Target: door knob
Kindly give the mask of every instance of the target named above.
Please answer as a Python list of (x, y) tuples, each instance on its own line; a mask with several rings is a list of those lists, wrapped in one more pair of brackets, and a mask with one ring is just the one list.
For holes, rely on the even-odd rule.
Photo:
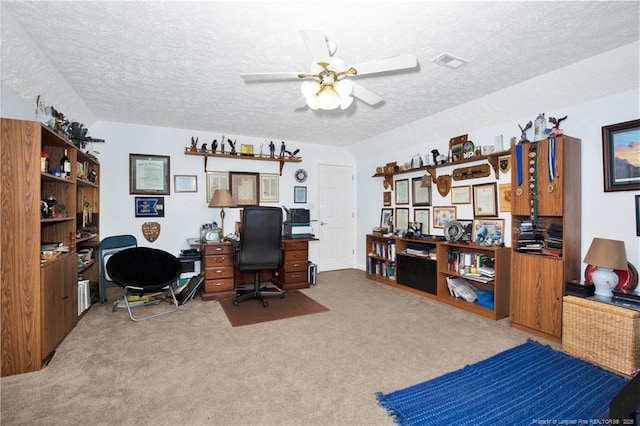
[(321, 221), (320, 224), (321, 226), (326, 225), (328, 225), (328, 223)]

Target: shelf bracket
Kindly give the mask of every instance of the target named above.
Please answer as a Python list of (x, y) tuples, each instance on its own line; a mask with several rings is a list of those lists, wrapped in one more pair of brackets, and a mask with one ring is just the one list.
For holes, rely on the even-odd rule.
[(427, 172), (431, 175), (432, 181), (436, 182), (437, 176), (436, 167), (434, 166), (427, 166), (426, 168)]
[(488, 156), (487, 160), (493, 169), (495, 175), (495, 179), (499, 179), (499, 171), (500, 173), (499, 166), (498, 157), (496, 156)]
[(206, 175), (207, 169), (207, 164), (208, 156), (204, 155), (203, 158), (204, 156), (204, 171)]
[(279, 175), (282, 176), (282, 172), (284, 165), (285, 162), (282, 160), (280, 160), (279, 163)]

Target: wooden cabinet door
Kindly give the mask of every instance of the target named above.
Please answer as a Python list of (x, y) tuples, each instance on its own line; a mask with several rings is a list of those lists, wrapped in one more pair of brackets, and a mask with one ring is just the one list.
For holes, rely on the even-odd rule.
[(511, 305), (510, 314), (512, 323), (550, 336), (561, 337), (563, 279), (563, 260), (532, 255), (513, 253), (512, 258), (511, 291)]
[(65, 336), (65, 320), (66, 316), (64, 299), (65, 297), (65, 279), (64, 262), (61, 260), (45, 265), (42, 269), (41, 281), (42, 319), (42, 349), (41, 353), (42, 359), (47, 358), (55, 349)]
[[(512, 207), (511, 209), (512, 215), (518, 215), (525, 216), (530, 215), (529, 192), (529, 143), (520, 144), (520, 148), (516, 147), (512, 147), (511, 166), (511, 179)], [(522, 182), (519, 184), (519, 179)]]

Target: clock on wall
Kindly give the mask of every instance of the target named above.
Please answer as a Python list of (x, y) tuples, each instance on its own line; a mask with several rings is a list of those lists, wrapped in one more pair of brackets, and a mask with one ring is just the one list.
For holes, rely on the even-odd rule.
[(298, 169), (295, 173), (295, 180), (301, 183), (306, 181), (307, 177), (307, 172), (303, 169)]

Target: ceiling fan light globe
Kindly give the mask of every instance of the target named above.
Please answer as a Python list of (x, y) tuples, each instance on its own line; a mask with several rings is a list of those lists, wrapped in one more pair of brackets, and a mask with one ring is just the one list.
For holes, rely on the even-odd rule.
[(318, 107), (321, 109), (329, 110), (339, 108), (341, 101), (341, 99), (337, 92), (334, 90), (332, 85), (322, 85), (320, 92), (316, 96)]
[(334, 88), (341, 98), (344, 98), (350, 96), (353, 90), (353, 86), (351, 81), (347, 80), (341, 80), (334, 83)]

